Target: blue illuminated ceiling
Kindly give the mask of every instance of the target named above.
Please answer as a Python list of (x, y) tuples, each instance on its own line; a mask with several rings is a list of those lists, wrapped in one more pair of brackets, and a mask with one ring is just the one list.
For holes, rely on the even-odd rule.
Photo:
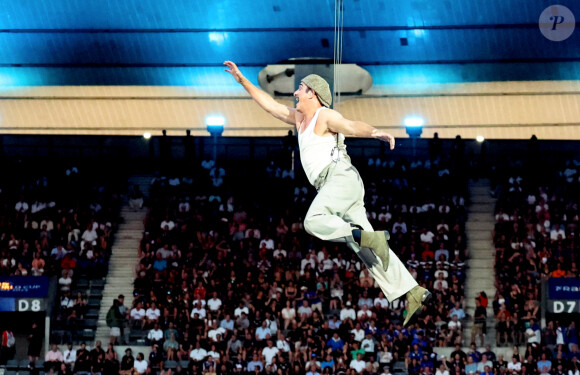
[[(335, 15), (335, 1), (309, 0), (131, 0), (94, 1), (90, 0), (0, 0), (0, 85), (171, 85), (208, 87), (232, 83), (222, 73), (221, 63), (227, 59), (237, 61), (253, 78), (265, 66), (293, 58), (308, 57), (333, 58)], [(444, 0), (344, 0), (343, 62), (356, 63), (370, 71), (375, 83), (386, 84), (411, 81), (420, 83), (505, 80), (578, 79), (580, 72), (580, 27), (564, 42), (551, 42), (540, 33), (538, 19), (543, 10), (554, 3), (546, 0), (464, 0), (460, 1)], [(580, 21), (580, 3), (576, 0), (563, 0), (556, 3), (567, 6)]]

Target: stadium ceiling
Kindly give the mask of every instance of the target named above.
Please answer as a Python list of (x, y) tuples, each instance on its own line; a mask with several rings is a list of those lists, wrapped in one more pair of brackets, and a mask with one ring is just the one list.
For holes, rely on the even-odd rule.
[[(191, 86), (206, 88), (208, 92), (232, 83), (220, 66), (224, 60), (234, 60), (255, 76), (267, 65), (302, 58), (315, 58), (333, 62), (337, 20), (336, 1), (323, 0), (53, 0), (6, 0), (0, 2), (0, 86), (116, 85)], [(580, 76), (580, 31), (578, 27), (568, 39), (560, 42), (549, 41), (540, 31), (539, 20), (541, 13), (555, 2), (544, 0), (461, 0), (343, 0), (342, 62), (359, 64), (370, 72), (375, 84), (389, 84), (403, 81), (433, 83), (488, 81), (573, 80)], [(556, 3), (567, 6), (580, 21), (580, 3), (576, 0), (561, 0)]]

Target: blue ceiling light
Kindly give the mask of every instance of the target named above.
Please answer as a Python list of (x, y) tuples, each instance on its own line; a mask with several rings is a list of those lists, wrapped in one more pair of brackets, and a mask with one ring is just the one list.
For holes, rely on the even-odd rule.
[(416, 37), (424, 37), (425, 35), (425, 30), (423, 29), (414, 29), (413, 31), (413, 35)]
[(212, 115), (207, 117), (206, 118), (206, 125), (209, 126), (221, 126), (225, 125), (225, 118), (222, 116), (216, 115)]
[(210, 134), (214, 136), (218, 136), (222, 134), (224, 129), (225, 122), (225, 118), (223, 116), (217, 115), (213, 115), (206, 117), (205, 121), (206, 123), (207, 129)]
[(405, 118), (404, 123), (406, 130), (407, 134), (412, 138), (417, 138), (421, 135), (424, 123), (424, 119), (420, 117), (409, 117)]
[(420, 117), (407, 117), (406, 119), (405, 117), (404, 123), (406, 127), (422, 127), (424, 124), (424, 119)]
[(226, 32), (210, 32), (208, 35), (209, 41), (219, 46), (221, 46), (228, 37), (228, 33)]

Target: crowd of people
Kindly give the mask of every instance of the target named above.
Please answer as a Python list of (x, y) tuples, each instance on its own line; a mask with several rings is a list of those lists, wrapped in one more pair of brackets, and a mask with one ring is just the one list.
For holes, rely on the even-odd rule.
[(0, 188), (0, 276), (59, 276), (59, 291), (69, 292), (76, 271), (81, 269), (84, 274), (96, 273), (103, 277), (107, 270), (106, 259), (113, 239), (112, 234), (117, 221), (120, 202), (119, 191), (113, 191), (109, 185), (99, 185), (96, 178), (92, 180), (86, 177), (87, 171), (80, 171), (75, 167), (36, 177), (23, 177), (23, 181), (10, 181)]
[(515, 162), (497, 173), (498, 181), (492, 194), (497, 197), (494, 232), (492, 236), (496, 251), (495, 257), (496, 295), (493, 300), (496, 328), (496, 342), (498, 346), (521, 345), (527, 348), (525, 354), (514, 360), (521, 372), (530, 371), (541, 374), (578, 373), (578, 333), (574, 320), (565, 315), (546, 312), (546, 327), (542, 329), (540, 325), (541, 313), (540, 304), (543, 282), (556, 278), (578, 278), (580, 274), (576, 264), (579, 247), (578, 236), (578, 225), (580, 218), (578, 207), (580, 195), (578, 191), (577, 162), (567, 161), (563, 168), (555, 168), (541, 176), (537, 175), (535, 166), (530, 169), (525, 163)]
[[(54, 303), (52, 326), (55, 330), (63, 330), (67, 339), (73, 339), (80, 326), (87, 308), (87, 295), (76, 291), (76, 282), (81, 278), (101, 278), (106, 275), (109, 257), (119, 214), (122, 186), (115, 181), (104, 181), (94, 174), (89, 163), (68, 167), (31, 166), (24, 162), (7, 165), (7, 174), (11, 168), (19, 169), (11, 179), (2, 180), (0, 187), (0, 275), (5, 277), (20, 276), (50, 277), (56, 280), (56, 294), (48, 303)], [(39, 336), (37, 327), (44, 324), (44, 318), (30, 325), (28, 355), (31, 360), (40, 357), (43, 332)]]
[[(104, 351), (99, 341), (91, 349), (75, 334), (87, 311), (87, 296), (75, 286), (79, 277), (104, 278), (121, 202), (118, 191), (93, 181), (88, 185), (76, 168), (30, 180), (16, 187), (1, 186), (1, 275), (57, 276), (58, 282), (56, 307), (52, 322), (52, 330), (67, 332), (58, 342), (70, 342), (66, 351), (53, 344), (42, 361), (45, 372), (64, 374), (78, 373), (140, 375), (255, 373), (260, 374), (387, 374), (396, 370), (399, 363), (411, 375), (529, 374), (580, 375), (576, 322), (547, 313), (547, 327), (540, 329), (541, 281), (553, 278), (578, 277), (578, 163), (569, 162), (549, 179), (540, 179), (516, 163), (499, 173), (492, 194), (498, 198), (492, 237), (496, 250), (495, 268), (497, 293), (492, 299), (498, 346), (515, 346), (511, 359), (495, 354), (488, 345), (483, 352), (473, 341), (468, 352), (462, 330), (466, 320), (463, 284), (469, 255), (464, 231), (467, 181), (455, 163), (436, 158), (410, 162), (372, 158), (360, 169), (367, 186), (365, 202), (370, 220), (376, 230), (389, 230), (391, 237), (389, 243), (422, 286), (435, 294), (420, 319), (406, 328), (402, 326), (406, 311), (405, 300), (387, 301), (358, 257), (342, 244), (321, 241), (305, 233), (302, 221), (314, 192), (301, 177), (269, 163), (263, 172), (205, 162), (189, 176), (156, 174), (147, 197), (134, 188), (129, 195), (133, 208), (147, 207), (148, 213), (139, 250), (140, 261), (135, 267), (133, 306), (123, 306), (123, 295), (112, 305), (111, 321), (118, 330)], [(28, 354), (32, 369), (41, 354), (37, 339)], [(456, 347), (448, 359), (435, 356), (434, 347)], [(132, 352), (131, 345), (145, 342), (151, 349), (147, 355)], [(118, 359), (115, 344), (128, 344), (126, 354)], [(478, 296), (479, 307), (486, 309), (487, 295)], [(520, 356), (518, 346), (527, 347)]]
[[(321, 241), (304, 232), (302, 218), (314, 192), (297, 176), (277, 172), (271, 163), (262, 174), (226, 168), (218, 174), (223, 178), (216, 185), (214, 167), (202, 168), (193, 176), (156, 176), (151, 185), (145, 231), (139, 248), (140, 260), (135, 269), (134, 300), (126, 314), (131, 337), (145, 340), (151, 347), (147, 371), (179, 371), (191, 374), (212, 373), (353, 373), (391, 371), (397, 361), (412, 369), (409, 355), (416, 346), (432, 361), (433, 347), (462, 344), (461, 323), (465, 318), (463, 282), (468, 255), (464, 231), (466, 180), (457, 174), (453, 166), (438, 159), (414, 162), (371, 159), (361, 170), (367, 184), (366, 204), (370, 221), (376, 230), (387, 229), (391, 234), (390, 244), (420, 283), (436, 295), (419, 321), (407, 327), (402, 326), (406, 310), (405, 300), (387, 301), (358, 257), (342, 244)], [(237, 173), (246, 174), (245, 181), (231, 178)]]

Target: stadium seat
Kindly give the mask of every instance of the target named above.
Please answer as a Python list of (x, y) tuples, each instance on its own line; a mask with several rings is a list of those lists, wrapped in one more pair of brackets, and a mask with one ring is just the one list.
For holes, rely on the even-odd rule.
[(94, 307), (100, 307), (102, 297), (92, 297), (92, 296), (88, 298), (88, 304), (89, 308)]
[(87, 329), (91, 329), (95, 330), (97, 326), (98, 322), (98, 320), (96, 319), (85, 319), (81, 322), (83, 322), (83, 328)]
[(81, 289), (81, 291), (83, 291), (89, 288), (89, 280), (82, 278), (83, 279), (78, 279), (76, 283), (76, 287), (77, 289)]
[(15, 359), (10, 359), (12, 360), (8, 360), (6, 364), (6, 369), (9, 370), (18, 370), (20, 366), (19, 364), (19, 360)]
[(83, 329), (82, 333), (80, 337), (81, 341), (93, 341), (95, 338), (95, 330), (93, 329)]
[(105, 280), (101, 279), (94, 279), (96, 280), (91, 280), (89, 284), (90, 284), (90, 289), (104, 289), (105, 284)]
[(168, 360), (164, 362), (164, 366), (170, 369), (175, 369), (178, 363), (179, 362), (172, 360)]
[(90, 297), (97, 297), (102, 298), (103, 294), (103, 289), (97, 288), (92, 288), (92, 286), (88, 293)]

